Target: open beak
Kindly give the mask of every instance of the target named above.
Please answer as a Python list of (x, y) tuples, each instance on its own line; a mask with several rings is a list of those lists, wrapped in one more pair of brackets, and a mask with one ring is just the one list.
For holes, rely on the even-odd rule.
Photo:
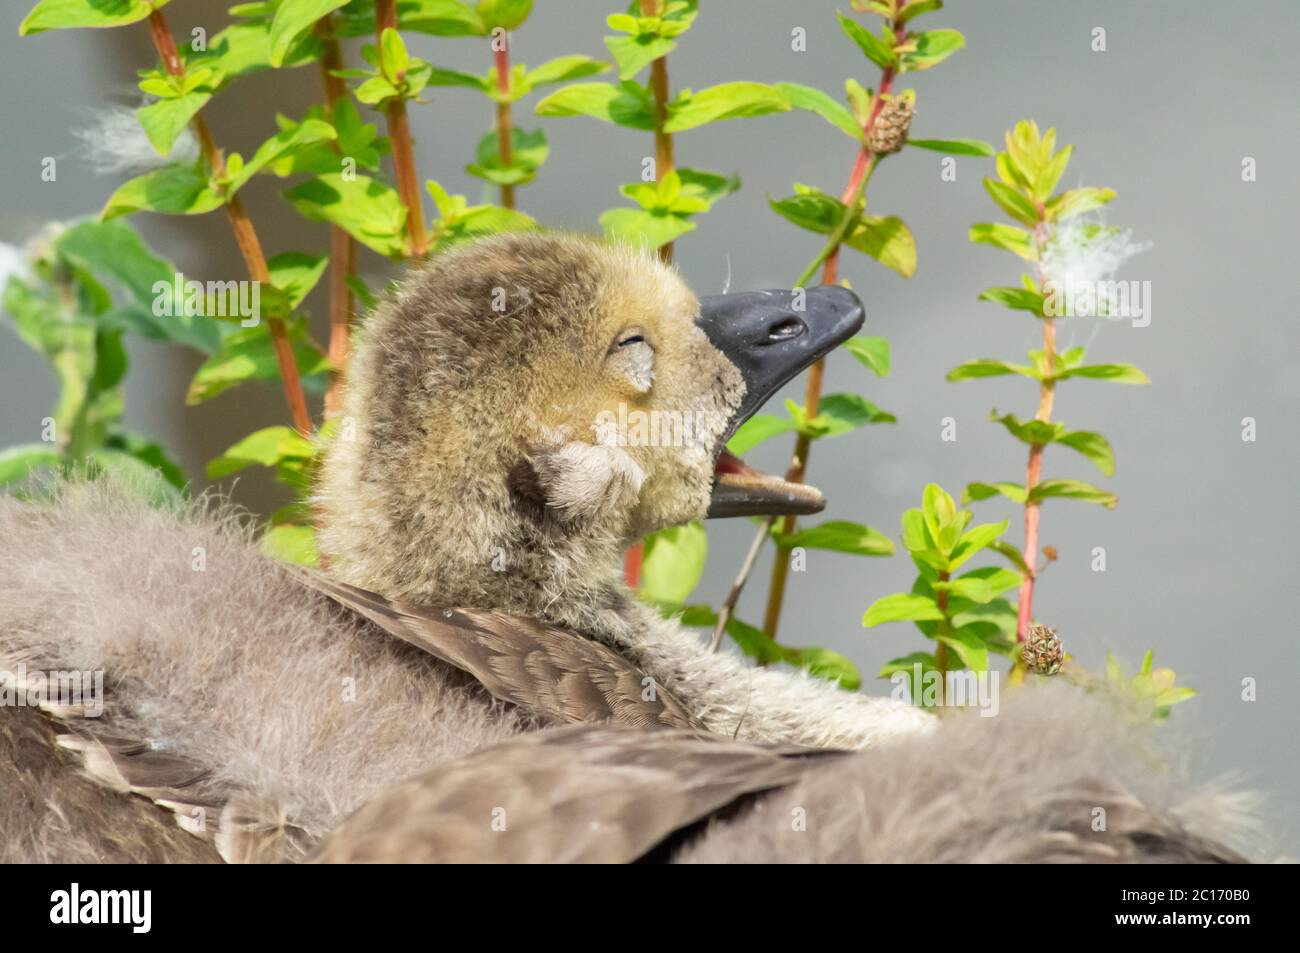
[(802, 309), (796, 310), (796, 292), (779, 290), (712, 296), (701, 299), (701, 314), (696, 323), (742, 375), (746, 386), (743, 401), (719, 445), (723, 448), (716, 459), (714, 482), (708, 517), (768, 515), (801, 515), (819, 512), (826, 504), (819, 490), (758, 471), (725, 449), (725, 441), (788, 381), (857, 332), (863, 324), (864, 310), (857, 296), (843, 287), (822, 286), (802, 291)]

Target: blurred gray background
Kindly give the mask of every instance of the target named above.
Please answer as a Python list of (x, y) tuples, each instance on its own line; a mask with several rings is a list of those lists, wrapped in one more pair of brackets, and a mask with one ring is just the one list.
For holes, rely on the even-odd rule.
[[(1291, 0), (1251, 2), (955, 0), (924, 24), (962, 29), (968, 46), (935, 70), (907, 78), (920, 94), (914, 136), (1000, 138), (1004, 129), (1024, 116), (1052, 126), (1077, 149), (1063, 185), (1107, 185), (1119, 192), (1108, 217), (1153, 244), (1119, 276), (1153, 283), (1152, 324), (1064, 324), (1061, 343), (1087, 343), (1093, 360), (1135, 362), (1154, 380), (1149, 389), (1069, 381), (1058, 393), (1057, 416), (1075, 428), (1102, 430), (1116, 447), (1118, 474), (1108, 481), (1073, 453), (1048, 453), (1046, 475), (1094, 479), (1120, 494), (1118, 510), (1054, 500), (1044, 508), (1042, 540), (1061, 554), (1041, 580), (1035, 609), (1085, 665), (1099, 668), (1109, 647), (1134, 664), (1149, 647), (1201, 696), (1177, 709), (1170, 729), (1186, 735), (1189, 768), (1202, 778), (1232, 772), (1266, 793), (1285, 850), (1300, 849), (1297, 779), (1300, 741), (1292, 687), (1300, 665), (1294, 622), (1300, 510), (1294, 503), (1300, 358), (1294, 240), (1298, 210), (1300, 8)], [(947, 368), (980, 355), (1019, 360), (1039, 332), (1027, 316), (975, 301), (984, 286), (1015, 283), (1020, 270), (1011, 255), (966, 241), (968, 226), (1000, 217), (979, 183), (992, 161), (961, 157), (956, 182), (940, 181), (940, 155), (913, 149), (885, 162), (870, 186), (873, 212), (904, 216), (918, 240), (919, 269), (910, 281), (853, 252), (841, 269), (868, 304), (868, 333), (887, 335), (893, 347), (894, 374), (878, 382), (846, 354), (831, 358), (826, 390), (859, 390), (899, 416), (898, 425), (873, 427), (815, 446), (810, 475), (832, 501), (825, 517), (864, 521), (896, 537), (900, 515), (932, 480), (956, 493), (971, 480), (1023, 480), (1024, 448), (985, 418), (990, 408), (1032, 416), (1037, 393), (1025, 379), (947, 384)], [(108, 103), (135, 103), (134, 70), (154, 61), (144, 27), (16, 37), (27, 0), (0, 10), (0, 84), (4, 88), (0, 241), (19, 245), (46, 221), (95, 213), (116, 185), (77, 160), (72, 130)], [(838, 194), (853, 162), (853, 143), (815, 116), (794, 113), (718, 124), (677, 137), (679, 164), (742, 174), (743, 191), (722, 201), (678, 247), (680, 269), (700, 294), (719, 292), (730, 268), (732, 290), (788, 285), (817, 250), (818, 240), (773, 216), (764, 200), (804, 181)], [(738, 79), (802, 81), (840, 95), (846, 75), (873, 86), (878, 73), (839, 32), (833, 2), (704, 0), (699, 20), (669, 61), (674, 89)], [(806, 573), (791, 575), (782, 638), (844, 651), (863, 668), (869, 692), (889, 689), (871, 677), (882, 661), (921, 648), (921, 637), (907, 624), (863, 631), (859, 618), (873, 598), (910, 586), (910, 562), (812, 552)], [(195, 409), (181, 403), (197, 360), (180, 350), (134, 341), (127, 393), (129, 423), (161, 440), (200, 483), (205, 462), (250, 430), (287, 419), (278, 388), (240, 388)], [(599, 212), (622, 202), (615, 187), (637, 177), (651, 137), (581, 118), (543, 120), (552, 153), (536, 184), (520, 190), (520, 206), (546, 224), (592, 230)], [(413, 114), (420, 174), (477, 199), (483, 184), (462, 172), (490, 119), (488, 101), (467, 90), (431, 90)], [(294, 117), (319, 97), (318, 75), (311, 69), (246, 77), (207, 111), (219, 143), (245, 153), (273, 131), (267, 105)], [(604, 56), (605, 15), (622, 7), (617, 0), (543, 0), (514, 39), (514, 59), (533, 64), (567, 52)], [(45, 366), (7, 328), (0, 331), (0, 446), (34, 440), (56, 392)], [(196, 278), (241, 277), (243, 271), (222, 215), (194, 219), (134, 218), (154, 247)], [(276, 195), (280, 184), (262, 180), (243, 193), (269, 252), (326, 249), (325, 229), (302, 222)], [(717, 603), (725, 594), (753, 530), (743, 522), (712, 525), (710, 567), (696, 597)], [(483, 72), (491, 59), (485, 42), (412, 36), (411, 51), (440, 65)], [(199, 25), (214, 33), (226, 23), (225, 2), (184, 0), (166, 8), (177, 35)], [(283, 497), (269, 476), (252, 473), (235, 486), (235, 498), (264, 512)], [(763, 562), (739, 611), (759, 622), (769, 566)], [(790, 442), (777, 440), (749, 455), (758, 467), (784, 469)], [(1015, 507), (994, 501), (977, 505), (978, 519), (1013, 517), (1012, 539), (1021, 532)], [(61, 156), (57, 183), (40, 181), (41, 158)], [(387, 266), (363, 251), (362, 272), (378, 278)], [(1108, 572), (1089, 569), (1094, 546), (1106, 547)], [(791, 51), (792, 28), (806, 28), (808, 52)], [(1241, 420), (1257, 419), (1258, 441), (1242, 442)], [(957, 420), (957, 441), (939, 439), (944, 417)], [(1241, 181), (1245, 156), (1257, 160), (1258, 181)], [(1258, 701), (1240, 699), (1246, 676), (1258, 681)], [(1106, 52), (1090, 49), (1095, 27), (1106, 29)], [(310, 305), (319, 322), (325, 313), (322, 283)], [(533, 128), (532, 98), (520, 110), (519, 123)]]

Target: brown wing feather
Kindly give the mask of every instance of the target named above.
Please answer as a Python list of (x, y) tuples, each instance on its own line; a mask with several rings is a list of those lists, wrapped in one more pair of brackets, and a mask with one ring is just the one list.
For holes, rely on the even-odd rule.
[(838, 756), (839, 752), (757, 745), (680, 731), (640, 731), (614, 726), (572, 726), (529, 734), (435, 768), (400, 783), (364, 805), (327, 836), (310, 859), (318, 863), (411, 862), (630, 862), (643, 858), (687, 829), (732, 807), (747, 796), (796, 782), (811, 761)]
[(674, 697), (618, 653), (575, 632), (534, 619), (489, 611), (412, 606), (308, 571), (298, 571), (298, 576), (310, 587), (364, 617), (391, 634), (472, 675), (497, 699), (530, 709), (557, 723), (615, 723), (638, 727), (701, 729), (700, 725)]

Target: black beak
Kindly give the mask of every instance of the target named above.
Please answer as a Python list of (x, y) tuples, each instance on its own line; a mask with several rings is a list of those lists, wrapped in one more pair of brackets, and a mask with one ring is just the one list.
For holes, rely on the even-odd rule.
[[(865, 321), (862, 304), (853, 292), (835, 285), (796, 291), (778, 290), (706, 297), (701, 300), (701, 314), (696, 323), (742, 375), (747, 388), (742, 403), (723, 438), (722, 443), (788, 381), (857, 332)], [(722, 449), (717, 462), (710, 517), (820, 512), (825, 500), (815, 488), (789, 482), (754, 470)]]

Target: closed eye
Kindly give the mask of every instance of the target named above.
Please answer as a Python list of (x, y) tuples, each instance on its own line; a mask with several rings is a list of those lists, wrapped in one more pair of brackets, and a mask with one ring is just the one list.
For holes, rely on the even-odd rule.
[(618, 342), (618, 347), (623, 347), (639, 343), (645, 343), (644, 335), (636, 334), (623, 339)]

